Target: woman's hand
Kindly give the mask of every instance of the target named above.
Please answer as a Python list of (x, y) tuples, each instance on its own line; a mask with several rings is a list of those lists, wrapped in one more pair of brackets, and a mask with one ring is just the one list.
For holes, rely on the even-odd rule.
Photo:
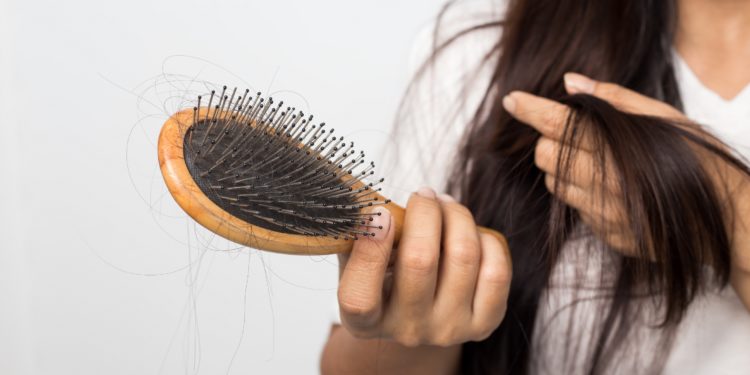
[(424, 188), (411, 196), (407, 205), (402, 234), (397, 250), (393, 250), (394, 232), (391, 218), (386, 209), (379, 209), (381, 213), (372, 224), (384, 227), (375, 236), (356, 241), (351, 253), (341, 258), (342, 270), (338, 294), (342, 324), (350, 334), (359, 339), (380, 338), (392, 340), (406, 347), (430, 345), (448, 347), (487, 338), (497, 327), (504, 317), (511, 278), (511, 262), (507, 245), (503, 239), (490, 234), (479, 233), (470, 211), (447, 195), (436, 196), (432, 190)]
[[(535, 163), (545, 174), (545, 185), (550, 192), (555, 193), (555, 184), (558, 184), (557, 197), (577, 210), (582, 220), (611, 247), (627, 254), (632, 254), (635, 249), (634, 237), (629, 227), (623, 204), (622, 195), (614, 178), (603, 182), (598, 173), (590, 143), (584, 138), (577, 147), (570, 162), (571, 168), (568, 180), (558, 181), (557, 164), (561, 149), (572, 146), (561, 142), (564, 126), (569, 114), (570, 109), (561, 103), (516, 90), (503, 98), (503, 105), (508, 112), (517, 119), (533, 127), (542, 134), (535, 149)], [(620, 110), (631, 113), (661, 117), (681, 121), (688, 120), (681, 112), (665, 103), (655, 100), (614, 84), (595, 81), (579, 74), (569, 73), (564, 76), (565, 89), (571, 94), (582, 93), (592, 95), (607, 101)], [(606, 176), (615, 176), (612, 166), (608, 164)]]
[[(584, 138), (570, 162), (572, 167), (569, 179), (565, 181), (557, 181), (557, 159), (561, 149), (570, 146), (561, 143), (562, 132), (570, 109), (563, 104), (516, 90), (503, 98), (503, 106), (514, 117), (538, 130), (542, 135), (535, 148), (535, 163), (545, 174), (545, 184), (550, 192), (555, 193), (555, 184), (559, 182), (558, 198), (577, 210), (584, 222), (610, 246), (626, 254), (633, 254), (635, 246), (623, 205), (623, 199), (617, 184), (611, 181), (603, 182), (598, 178), (589, 142)], [(732, 268), (730, 276), (732, 285), (745, 306), (750, 310), (750, 180), (747, 175), (730, 166), (721, 159), (704, 150), (696, 150), (704, 155), (705, 168), (716, 182), (720, 194), (729, 193), (721, 198), (733, 209), (733, 215), (726, 220), (735, 226), (730, 228), (732, 244), (731, 253)], [(564, 78), (566, 90), (571, 94), (582, 93), (592, 95), (607, 101), (621, 111), (670, 119), (681, 122), (689, 120), (681, 112), (665, 103), (647, 97), (612, 83), (598, 82), (579, 74), (567, 73)], [(611, 165), (605, 165), (609, 170), (607, 176), (615, 175)]]

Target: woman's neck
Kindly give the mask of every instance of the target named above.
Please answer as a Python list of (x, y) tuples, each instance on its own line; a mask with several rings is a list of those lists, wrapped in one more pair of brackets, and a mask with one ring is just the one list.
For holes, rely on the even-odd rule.
[(726, 99), (731, 99), (750, 83), (750, 59), (750, 0), (678, 0), (678, 20), (674, 46), (704, 85)]

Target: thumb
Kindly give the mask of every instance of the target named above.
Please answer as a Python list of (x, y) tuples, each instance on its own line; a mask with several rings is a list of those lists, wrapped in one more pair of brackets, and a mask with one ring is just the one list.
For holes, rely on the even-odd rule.
[(371, 235), (360, 235), (359, 239), (354, 241), (351, 252), (338, 253), (340, 276), (343, 276), (344, 269), (351, 263), (356, 267), (361, 266), (366, 267), (371, 266), (378, 267), (383, 264), (387, 265), (391, 254), (394, 241), (395, 233), (391, 212), (383, 206), (378, 206), (368, 212), (369, 216), (360, 229), (361, 230)]
[(392, 216), (386, 208), (379, 206), (373, 210), (373, 220), (364, 228), (370, 228), (375, 235), (363, 237), (355, 241), (347, 263), (341, 273), (338, 295), (340, 311), (342, 315), (342, 320), (350, 328), (366, 329), (376, 324), (382, 315), (384, 282), (392, 247), (394, 235)]
[(634, 91), (613, 83), (597, 81), (581, 74), (569, 72), (564, 75), (564, 80), (566, 91), (570, 94), (586, 94), (594, 96), (608, 102), (621, 111), (642, 115), (661, 117), (684, 117), (679, 111), (665, 103), (646, 96)]

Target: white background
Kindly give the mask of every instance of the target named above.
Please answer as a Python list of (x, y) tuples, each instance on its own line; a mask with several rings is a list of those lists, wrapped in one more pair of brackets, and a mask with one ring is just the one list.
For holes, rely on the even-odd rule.
[(441, 5), (438, 0), (380, 1), (323, 0), (221, 1), (0, 1), (0, 374), (315, 374), (332, 315), (337, 273), (335, 257), (291, 257), (235, 248), (194, 227), (166, 193), (158, 170), (154, 143), (163, 120), (201, 85), (187, 85), (179, 76), (273, 93), (304, 107), (354, 141), (377, 160), (408, 77), (407, 61), (414, 36), (428, 24)]

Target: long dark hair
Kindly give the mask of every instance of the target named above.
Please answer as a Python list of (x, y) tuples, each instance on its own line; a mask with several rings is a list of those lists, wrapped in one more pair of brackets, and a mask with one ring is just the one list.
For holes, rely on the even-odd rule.
[[(613, 265), (614, 281), (609, 286), (607, 311), (601, 311), (601, 323), (585, 357), (585, 371), (591, 374), (605, 373), (614, 364), (638, 312), (634, 300), (645, 298), (659, 306), (659, 329), (666, 344), (648, 367), (658, 373), (669, 348), (670, 337), (696, 295), (707, 285), (726, 286), (729, 278), (732, 211), (723, 200), (722, 189), (710, 176), (703, 153), (712, 154), (747, 175), (750, 170), (720, 142), (696, 125), (621, 112), (606, 102), (587, 95), (566, 95), (562, 81), (565, 72), (578, 72), (599, 80), (613, 82), (681, 109), (681, 103), (672, 64), (672, 45), (676, 21), (675, 0), (511, 0), (504, 18), (472, 26), (434, 44), (434, 52), (424, 67), (434, 62), (445, 48), (475, 31), (501, 27), (501, 37), (482, 61), (494, 63), (490, 81), (466, 133), (447, 187), (471, 209), (479, 224), (499, 229), (508, 237), (513, 259), (514, 276), (505, 320), (487, 340), (464, 344), (461, 366), (462, 374), (528, 374), (532, 360), (531, 342), (541, 299), (564, 244), (569, 240), (579, 220), (577, 213), (546, 191), (543, 172), (534, 166), (534, 148), (540, 134), (505, 113), (500, 99), (513, 90), (521, 90), (562, 102), (574, 109), (565, 128), (566, 141), (576, 145), (584, 133), (594, 141), (600, 167), (611, 157), (623, 195), (638, 256), (619, 256)], [(559, 155), (558, 175), (564, 180), (573, 154)], [(704, 265), (712, 267), (711, 279), (704, 270)], [(439, 18), (454, 4), (450, 1)], [(609, 178), (601, 168), (599, 178)]]

